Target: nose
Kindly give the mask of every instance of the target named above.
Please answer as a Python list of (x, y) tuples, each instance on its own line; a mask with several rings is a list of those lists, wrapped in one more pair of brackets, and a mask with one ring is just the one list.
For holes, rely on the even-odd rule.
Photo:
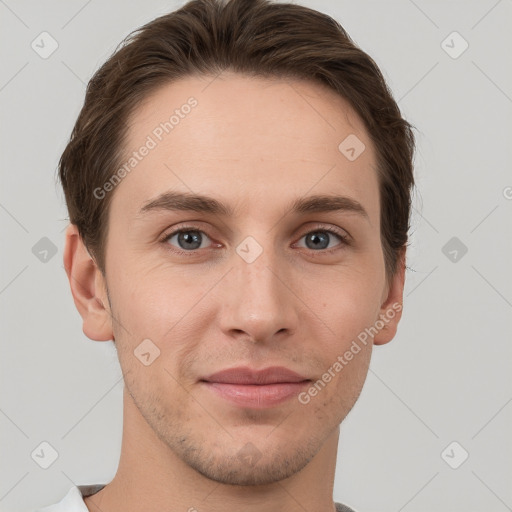
[(233, 254), (233, 266), (224, 281), (220, 319), (221, 328), (228, 337), (244, 339), (257, 343), (269, 343), (290, 336), (296, 331), (299, 317), (298, 309), (301, 303), (296, 294), (293, 280), (292, 269), (283, 258), (280, 258), (269, 249), (265, 249), (254, 261), (245, 257), (243, 252)]

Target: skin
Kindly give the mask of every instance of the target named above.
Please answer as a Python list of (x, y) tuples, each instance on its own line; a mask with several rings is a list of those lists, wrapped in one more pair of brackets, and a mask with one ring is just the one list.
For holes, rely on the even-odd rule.
[[(312, 512), (334, 510), (333, 487), (340, 424), (355, 404), (367, 374), (373, 345), (388, 343), (394, 336), (401, 315), (399, 311), (307, 405), (293, 398), (277, 406), (259, 410), (240, 407), (211, 392), (198, 380), (221, 369), (245, 365), (259, 369), (275, 365), (285, 366), (316, 382), (357, 337), (397, 303), (402, 303), (405, 253), (393, 278), (386, 279), (380, 235), (380, 208), (375, 149), (359, 117), (344, 99), (320, 85), (303, 81), (265, 80), (225, 72), (217, 78), (192, 77), (164, 86), (149, 96), (132, 116), (126, 154), (141, 146), (154, 128), (193, 95), (199, 103), (113, 190), (106, 253), (106, 278), (101, 274), (72, 224), (67, 229), (64, 262), (75, 304), (83, 320), (83, 332), (94, 341), (114, 340), (125, 379), (123, 436), (120, 463), (113, 481), (85, 502), (90, 512), (173, 511), (294, 511), (300, 508)], [(166, 190), (207, 194), (236, 209), (233, 217), (183, 211), (161, 211), (137, 218), (140, 206)], [(340, 194), (356, 200), (366, 209), (368, 219), (351, 212), (289, 213), (291, 200), (315, 194)], [(163, 242), (162, 237), (185, 224), (203, 232), (201, 247), (191, 256), (172, 252), (186, 247), (175, 237)], [(365, 152), (351, 162), (337, 148), (350, 133), (365, 143)], [(252, 264), (241, 258), (235, 249), (248, 236), (252, 236), (264, 250)], [(145, 367), (133, 352), (147, 337), (159, 348), (161, 355)], [(320, 249), (305, 245), (310, 232), (328, 237)], [(249, 442), (260, 458), (250, 464), (240, 456)], [(336, 228), (352, 237), (348, 246), (334, 235), (325, 234), (325, 228)]]

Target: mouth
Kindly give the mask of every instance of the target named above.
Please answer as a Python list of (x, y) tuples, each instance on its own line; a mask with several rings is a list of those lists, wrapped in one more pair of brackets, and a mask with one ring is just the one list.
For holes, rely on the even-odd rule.
[(261, 370), (254, 370), (247, 367), (240, 367), (221, 371), (199, 380), (205, 387), (216, 395), (239, 406), (257, 409), (263, 409), (278, 405), (294, 397), (305, 387), (310, 384), (312, 380), (284, 367), (272, 367)]

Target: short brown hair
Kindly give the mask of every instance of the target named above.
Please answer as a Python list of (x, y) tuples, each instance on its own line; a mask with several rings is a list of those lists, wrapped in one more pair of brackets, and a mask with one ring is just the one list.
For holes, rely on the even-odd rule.
[(326, 85), (348, 101), (361, 118), (376, 148), (381, 208), (381, 237), (387, 278), (394, 275), (400, 254), (407, 244), (413, 182), (414, 137), (411, 125), (404, 119), (376, 63), (354, 43), (340, 24), (327, 15), (306, 7), (289, 3), (273, 3), (268, 0), (192, 0), (176, 11), (157, 18), (129, 34), (91, 79), (87, 87), (85, 101), (59, 163), (59, 175), (64, 191), (71, 224), (75, 224), (83, 241), (101, 272), (105, 273), (105, 244), (108, 231), (108, 215), (112, 192), (99, 201), (93, 191), (107, 182), (122, 162), (128, 119), (143, 99), (160, 86), (184, 77), (196, 75), (216, 75), (226, 70), (257, 77), (294, 78), (308, 80)]

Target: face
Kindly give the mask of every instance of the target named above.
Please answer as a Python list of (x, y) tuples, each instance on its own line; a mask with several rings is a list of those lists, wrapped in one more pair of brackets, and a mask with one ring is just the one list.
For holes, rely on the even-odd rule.
[[(380, 232), (380, 207), (374, 147), (359, 118), (342, 98), (316, 84), (257, 79), (226, 73), (217, 78), (189, 78), (167, 85), (148, 97), (132, 117), (126, 145), (126, 161), (138, 150), (137, 162), (112, 192), (106, 258), (106, 284), (109, 299), (111, 327), (130, 398), (153, 432), (177, 456), (199, 472), (218, 482), (237, 484), (262, 484), (288, 477), (303, 468), (316, 454), (352, 408), (363, 386), (371, 357), (372, 339), (362, 342), (361, 333), (375, 324), (390, 305), (389, 294), (395, 284), (386, 282)], [(203, 381), (216, 372), (240, 366), (258, 370), (274, 366), (286, 367), (310, 382), (296, 384), (253, 387), (214, 385)], [(358, 157), (349, 159), (338, 147), (351, 134), (366, 146)], [(392, 339), (397, 313), (381, 343)], [(247, 465), (247, 453), (259, 459), (256, 465)], [(191, 196), (207, 196), (214, 201), (189, 200)], [(172, 128), (164, 124), (177, 109)], [(352, 348), (352, 358), (343, 356)]]

